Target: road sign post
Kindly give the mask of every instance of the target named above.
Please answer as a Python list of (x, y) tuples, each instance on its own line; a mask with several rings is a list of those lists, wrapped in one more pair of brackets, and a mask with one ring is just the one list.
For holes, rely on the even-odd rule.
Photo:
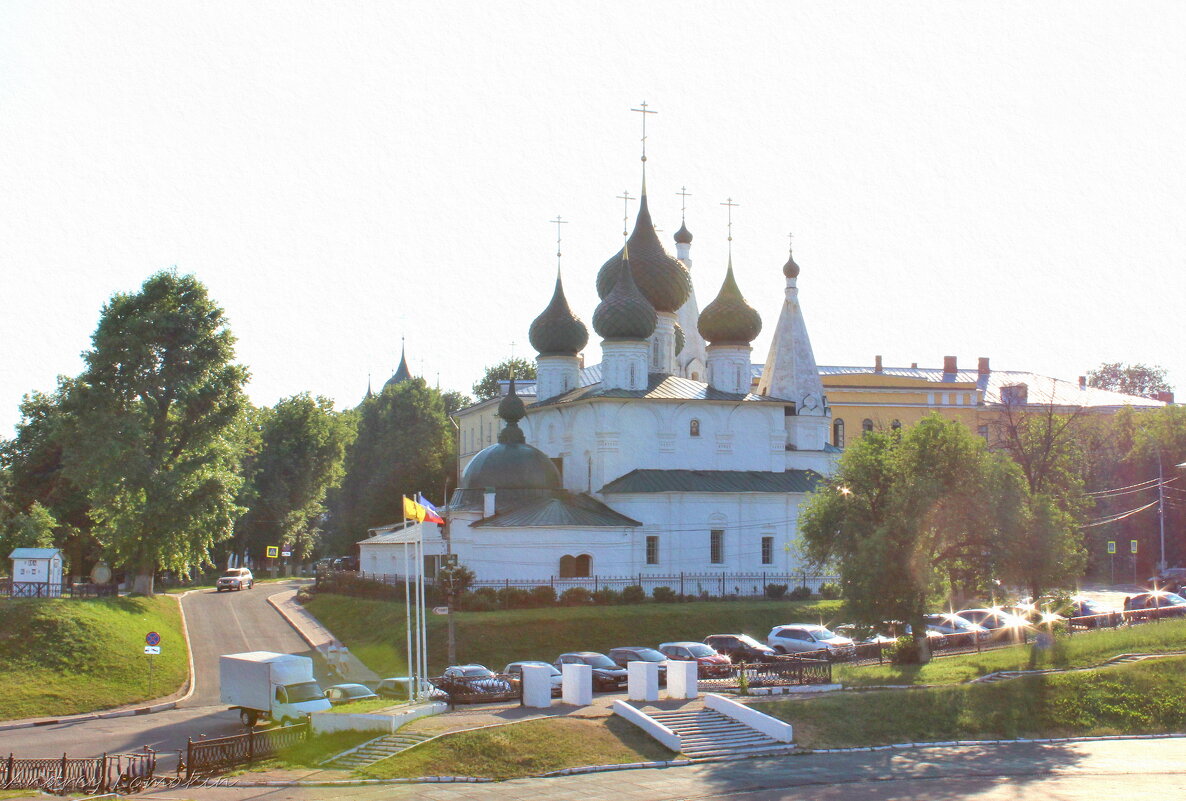
[(1130, 546), (1133, 574), (1133, 585), (1137, 584), (1137, 565), (1138, 543), (1138, 539), (1130, 539)]
[(1107, 552), (1110, 557), (1110, 567), (1111, 579), (1110, 584), (1114, 586), (1115, 582), (1114, 562), (1116, 553), (1116, 541), (1107, 541)]

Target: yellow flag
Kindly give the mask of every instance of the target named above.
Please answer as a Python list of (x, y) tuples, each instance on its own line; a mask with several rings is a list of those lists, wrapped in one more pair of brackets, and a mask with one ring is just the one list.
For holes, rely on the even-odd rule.
[(419, 522), (423, 522), (425, 518), (426, 512), (425, 508), (411, 499), (405, 496), (403, 499), (403, 513), (405, 518)]

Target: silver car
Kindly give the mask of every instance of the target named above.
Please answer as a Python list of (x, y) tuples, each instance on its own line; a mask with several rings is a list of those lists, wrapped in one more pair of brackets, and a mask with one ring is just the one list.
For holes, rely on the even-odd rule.
[(767, 638), (767, 644), (780, 654), (793, 654), (797, 653), (825, 651), (829, 660), (834, 661), (852, 660), (856, 653), (855, 645), (851, 639), (839, 635), (820, 625), (810, 624), (791, 624), (773, 627)]

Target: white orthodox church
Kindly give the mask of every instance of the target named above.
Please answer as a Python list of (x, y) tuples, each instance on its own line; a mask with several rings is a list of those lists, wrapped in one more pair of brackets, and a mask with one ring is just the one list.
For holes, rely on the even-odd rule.
[[(535, 398), (517, 393), (514, 381), (496, 409), (503, 423), (496, 442), (472, 456), (449, 503), (447, 529), (423, 525), (426, 557), (451, 552), (480, 579), (530, 583), (577, 577), (670, 577), (680, 574), (789, 574), (801, 570), (796, 543), (799, 505), (839, 455), (830, 442), (831, 417), (798, 301), (799, 266), (790, 257), (782, 268), (785, 300), (756, 393), (752, 393), (752, 344), (763, 322), (741, 294), (729, 263), (718, 296), (700, 311), (690, 281), (692, 236), (684, 224), (675, 235), (677, 258), (660, 244), (649, 213), (645, 179), (635, 226), (624, 246), (603, 265), (595, 280), (601, 301), (590, 318), (604, 357), (600, 365), (582, 368), (579, 357), (590, 332), (568, 305), (559, 274), (550, 304), (530, 325), (529, 340), (538, 353)], [(378, 562), (381, 545), (406, 542), (413, 532), (388, 530), (361, 544), (362, 571), (386, 572)]]

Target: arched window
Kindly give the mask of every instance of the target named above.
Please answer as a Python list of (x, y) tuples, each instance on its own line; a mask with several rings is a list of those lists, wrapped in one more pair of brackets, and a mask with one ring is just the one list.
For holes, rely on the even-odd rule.
[(692, 419), (689, 424), (689, 437), (700, 437), (700, 421), (697, 419)]
[(561, 557), (559, 564), (559, 578), (570, 578), (575, 576), (575, 558), (570, 555), (565, 555)]
[(691, 375), (691, 379), (695, 381), (699, 381), (699, 375), (698, 371), (692, 371)]
[(629, 389), (634, 389), (636, 381), (636, 366), (633, 362), (629, 366)]
[(575, 558), (574, 577), (584, 578), (591, 576), (591, 556), (587, 554), (581, 554)]
[(839, 448), (843, 448), (845, 445), (845, 425), (843, 419), (835, 419), (833, 425), (833, 445)]
[(587, 473), (587, 491), (591, 493), (592, 491), (592, 462), (591, 455), (587, 455), (586, 459)]
[(862, 433), (865, 434), (873, 432), (874, 426), (873, 421), (867, 418), (862, 421)]

